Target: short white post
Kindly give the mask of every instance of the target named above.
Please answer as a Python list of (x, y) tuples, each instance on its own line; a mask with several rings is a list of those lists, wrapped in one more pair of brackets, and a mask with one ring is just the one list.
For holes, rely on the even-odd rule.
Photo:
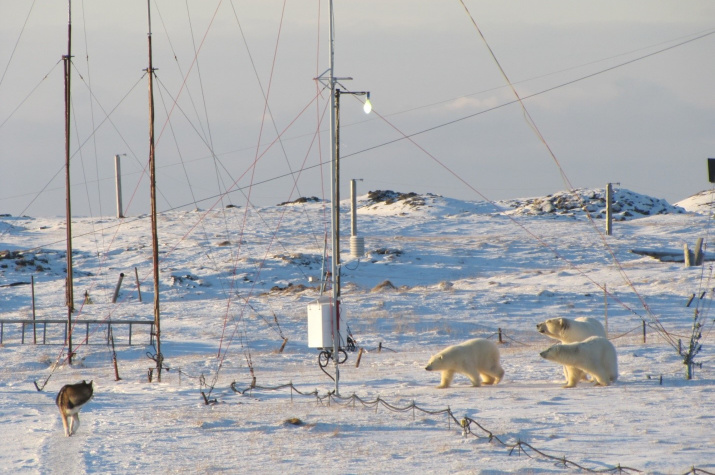
[(356, 204), (356, 182), (355, 178), (350, 180), (351, 204), (351, 236), (357, 236), (357, 227)]
[(365, 255), (364, 240), (363, 236), (357, 236), (357, 216), (356, 185), (356, 180), (352, 179), (350, 183), (351, 185), (351, 225), (350, 248), (351, 257), (360, 258)]
[(118, 218), (124, 218), (122, 206), (121, 176), (120, 155), (116, 154), (115, 157), (115, 167), (116, 189), (117, 217)]

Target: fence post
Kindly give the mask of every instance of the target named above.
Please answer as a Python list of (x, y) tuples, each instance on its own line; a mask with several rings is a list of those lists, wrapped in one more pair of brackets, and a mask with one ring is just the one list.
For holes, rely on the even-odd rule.
[(140, 284), (138, 276), (138, 271), (136, 266), (135, 268), (135, 278), (137, 287), (138, 295), (139, 302), (142, 302), (141, 290), (140, 289)]
[(360, 364), (361, 358), (364, 350), (365, 349), (361, 347), (359, 351), (359, 352), (356, 363), (355, 367), (358, 368)]
[(683, 246), (684, 256), (684, 267), (688, 267), (692, 266), (694, 262), (693, 255), (692, 251), (689, 250), (687, 242), (686, 244), (685, 242)]
[(703, 264), (704, 258), (704, 253), (702, 252), (703, 238), (698, 238), (696, 242), (693, 257), (693, 263), (695, 266), (699, 266)]
[(117, 284), (115, 290), (112, 300), (112, 303), (116, 303), (116, 302), (120, 288), (124, 275), (124, 273), (120, 273), (120, 276)]
[(117, 381), (121, 380), (118, 373), (118, 364), (117, 359), (114, 342), (113, 334), (112, 330), (111, 323), (109, 323), (108, 328), (108, 334), (110, 335), (113, 355), (113, 363), (115, 375), (115, 381)]
[(644, 320), (642, 323), (643, 342), (644, 343), (646, 343), (646, 323)]

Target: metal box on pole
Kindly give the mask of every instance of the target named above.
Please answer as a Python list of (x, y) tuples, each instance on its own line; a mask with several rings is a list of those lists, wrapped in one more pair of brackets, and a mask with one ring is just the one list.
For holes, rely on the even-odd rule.
[[(329, 297), (323, 297), (307, 305), (308, 321), (308, 346), (311, 348), (333, 348), (333, 342), (332, 305), (332, 299)], [(340, 317), (338, 319), (340, 342), (345, 343), (347, 336), (346, 325), (340, 325)]]

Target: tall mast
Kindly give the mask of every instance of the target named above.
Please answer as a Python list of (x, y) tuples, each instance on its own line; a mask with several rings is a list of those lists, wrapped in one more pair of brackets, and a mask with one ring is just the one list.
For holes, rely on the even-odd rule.
[(66, 289), (67, 317), (68, 323), (67, 332), (68, 354), (68, 361), (71, 366), (72, 362), (73, 353), (72, 348), (72, 313), (74, 309), (73, 284), (72, 247), (71, 216), (70, 181), (70, 111), (71, 96), (70, 91), (71, 51), (71, 0), (68, 0), (68, 30), (67, 53), (63, 58), (64, 67), (65, 105), (65, 154), (66, 188), (66, 224), (67, 266)]
[(338, 276), (339, 270), (338, 262), (339, 256), (339, 231), (338, 227), (339, 211), (339, 186), (337, 172), (338, 168), (335, 99), (334, 50), (334, 27), (333, 0), (329, 1), (329, 76), (331, 104), (330, 109), (330, 117), (331, 127), (330, 132), (331, 154), (331, 231), (331, 246), (332, 250), (331, 263), (331, 285), (332, 295), (331, 316), (333, 335), (333, 353), (335, 365), (335, 394), (339, 396), (339, 355), (340, 343), (339, 326), (339, 280)]
[(147, 0), (148, 14), (148, 67), (149, 115), (149, 148), (150, 182), (152, 238), (153, 273), (154, 287), (154, 322), (156, 341), (156, 360), (157, 380), (161, 383), (161, 373), (163, 357), (161, 351), (160, 306), (159, 291), (159, 267), (157, 225), (156, 196), (155, 157), (154, 128), (154, 113), (153, 80), (154, 70), (152, 62), (152, 42), (151, 23), (150, 0)]

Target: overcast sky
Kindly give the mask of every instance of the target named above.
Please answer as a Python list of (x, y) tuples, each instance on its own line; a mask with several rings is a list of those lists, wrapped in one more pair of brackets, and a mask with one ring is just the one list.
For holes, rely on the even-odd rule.
[[(708, 187), (707, 157), (715, 157), (715, 3), (708, 1), (527, 1), (487, 2), (464, 0), (471, 17), (459, 0), (335, 1), (335, 75), (354, 78), (342, 84), (353, 91), (370, 91), (375, 113), (365, 116), (358, 96), (341, 97), (341, 179), (344, 198), (351, 178), (360, 179), (358, 194), (377, 189), (437, 194), (468, 200), (493, 200), (544, 195), (572, 187), (604, 187), (609, 182), (674, 203)], [(329, 197), (329, 161), (327, 95), (313, 80), (328, 68), (328, 1), (152, 0), (158, 178), (159, 210), (244, 204), (270, 205), (304, 196)], [(122, 154), (124, 208), (128, 216), (147, 212), (149, 183), (144, 171), (148, 161), (147, 5), (143, 0), (73, 0), (72, 5), (72, 199), (74, 215), (115, 215), (114, 155)], [(62, 56), (67, 53), (67, 2), (0, 1), (0, 214), (64, 215), (64, 117)], [(475, 21), (547, 144), (535, 133), (471, 19)]]

